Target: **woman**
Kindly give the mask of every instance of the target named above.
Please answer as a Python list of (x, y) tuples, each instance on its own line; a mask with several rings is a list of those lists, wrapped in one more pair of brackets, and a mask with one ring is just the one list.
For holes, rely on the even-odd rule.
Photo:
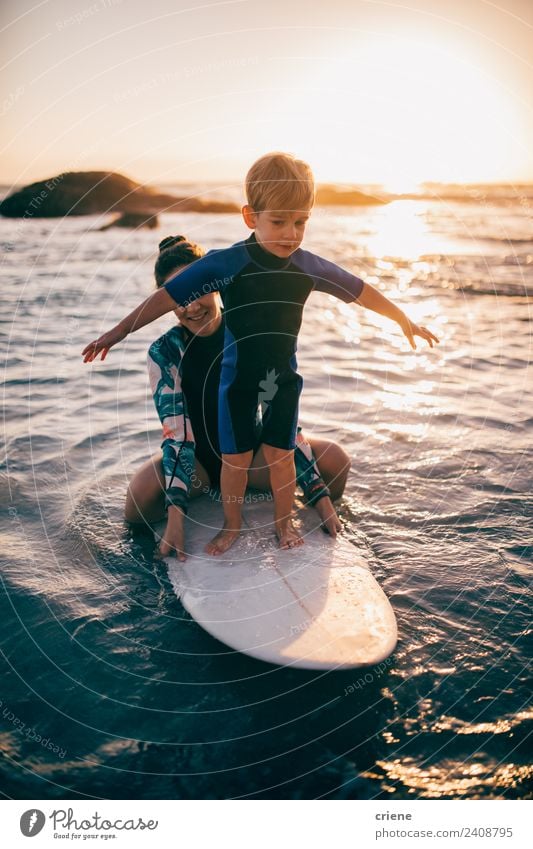
[[(174, 310), (180, 323), (153, 343), (148, 353), (148, 367), (154, 402), (163, 427), (162, 451), (155, 455), (138, 470), (128, 488), (125, 510), (125, 519), (131, 523), (159, 521), (167, 515), (167, 524), (159, 548), (163, 557), (174, 551), (180, 560), (185, 560), (184, 518), (189, 498), (212, 493), (219, 487), (221, 462), (218, 440), (217, 402), (224, 334), (224, 320), (218, 293), (208, 293), (187, 307)], [(343, 493), (350, 465), (349, 457), (340, 446), (327, 439), (306, 440), (299, 428), (295, 458), (297, 480), (303, 490), (306, 501), (316, 509), (324, 530), (334, 537), (341, 528), (333, 503)], [(181, 236), (165, 238), (159, 245), (160, 252), (155, 267), (156, 286), (161, 286), (186, 266), (203, 255), (203, 249)], [(248, 485), (261, 490), (269, 489), (269, 472), (261, 448), (257, 449), (248, 476)], [(263, 423), (269, 414), (269, 394), (277, 390), (266, 385), (261, 403)], [(258, 447), (262, 422), (258, 420)]]

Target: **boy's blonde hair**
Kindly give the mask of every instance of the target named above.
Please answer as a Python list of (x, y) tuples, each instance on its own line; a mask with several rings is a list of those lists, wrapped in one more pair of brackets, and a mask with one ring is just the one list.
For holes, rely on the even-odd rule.
[(292, 211), (311, 208), (314, 203), (315, 188), (313, 174), (309, 165), (290, 154), (279, 152), (272, 152), (263, 156), (252, 165), (246, 176), (245, 185), (248, 204), (256, 212), (261, 212), (266, 210), (287, 211)]

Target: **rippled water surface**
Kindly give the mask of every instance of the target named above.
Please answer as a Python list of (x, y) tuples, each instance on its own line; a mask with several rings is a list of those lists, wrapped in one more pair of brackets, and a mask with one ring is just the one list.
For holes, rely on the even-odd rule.
[(224, 246), (245, 236), (238, 216), (164, 216), (157, 232), (97, 231), (98, 219), (0, 221), (0, 234), (6, 251), (1, 270), (1, 331), (6, 350), (3, 467), (2, 593), (0, 622), (3, 668), (0, 714), (1, 787), (10, 797), (193, 798), (231, 797), (348, 798), (513, 798), (531, 795), (531, 683), (526, 664), (531, 653), (530, 582), (533, 549), (531, 311), (533, 287), (533, 231), (529, 207), (399, 201), (372, 210), (315, 210), (305, 246), (345, 265), (373, 283), (443, 339), (439, 348), (412, 353), (388, 321), (320, 294), (309, 301), (300, 340), (300, 369), (306, 379), (300, 414), (308, 433), (337, 439), (352, 456), (352, 469), (339, 511), (346, 535), (366, 556), (397, 612), (400, 638), (394, 657), (377, 669), (321, 674), (273, 667), (227, 651), (191, 620), (172, 592), (164, 565), (155, 560), (150, 535), (130, 532), (121, 519), (126, 482), (138, 465), (158, 447), (159, 429), (144, 369), (148, 343), (171, 324), (166, 318), (134, 335), (102, 363), (83, 367), (79, 353), (83, 345), (122, 316), (150, 291), (155, 244), (168, 233), (183, 231), (209, 248)]

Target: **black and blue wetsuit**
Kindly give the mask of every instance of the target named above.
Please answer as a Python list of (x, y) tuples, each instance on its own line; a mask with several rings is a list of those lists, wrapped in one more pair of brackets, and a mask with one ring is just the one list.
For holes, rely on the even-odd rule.
[[(186, 512), (191, 489), (201, 488), (206, 493), (220, 485), (221, 462), (219, 449), (217, 396), (223, 347), (224, 325), (223, 320), (219, 329), (209, 337), (196, 337), (181, 325), (175, 326), (151, 344), (148, 355), (148, 367), (154, 402), (162, 425), (162, 462), (165, 479), (166, 506), (176, 506)], [(295, 456), (296, 477), (308, 504), (315, 505), (321, 498), (331, 495), (320, 475), (311, 446), (302, 430), (298, 428)], [(195, 462), (197, 458), (208, 473), (209, 485), (206, 489), (195, 475)]]
[(361, 279), (333, 263), (300, 248), (288, 258), (279, 258), (263, 249), (253, 234), (248, 239), (223, 250), (212, 251), (186, 268), (165, 284), (166, 290), (179, 305), (186, 306), (208, 292), (220, 291), (223, 301), (226, 322), (218, 404), (220, 450), (226, 454), (235, 454), (255, 449), (257, 442), (257, 412), (260, 405), (263, 411), (261, 441), (274, 447), (289, 449), (295, 448), (299, 396), (303, 380), (297, 372), (296, 351), (304, 304), (312, 291), (319, 291), (334, 295), (345, 302), (357, 300), (364, 285)]

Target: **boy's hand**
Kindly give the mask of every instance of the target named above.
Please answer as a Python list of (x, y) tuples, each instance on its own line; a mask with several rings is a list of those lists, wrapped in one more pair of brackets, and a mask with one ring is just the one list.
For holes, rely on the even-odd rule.
[(324, 496), (316, 503), (315, 508), (321, 519), (322, 523), (322, 527), (333, 539), (342, 530), (342, 526), (339, 520), (334, 506), (331, 500), (328, 496)]
[(114, 328), (89, 344), (84, 348), (81, 355), (84, 357), (84, 363), (91, 362), (97, 358), (101, 352), (101, 361), (105, 360), (107, 354), (109, 349), (124, 339), (128, 335), (121, 325), (116, 325)]
[(401, 328), (409, 342), (412, 349), (416, 351), (416, 345), (414, 337), (418, 336), (426, 340), (432, 349), (434, 343), (438, 344), (440, 340), (430, 331), (424, 326), (420, 326), (409, 320), (409, 319), (405, 314), (399, 323)]
[(167, 524), (158, 548), (159, 552), (162, 557), (170, 556), (174, 551), (177, 557), (181, 562), (185, 561), (186, 557), (184, 549), (184, 541), (185, 537), (184, 530), (184, 515), (181, 509), (177, 507), (170, 506), (168, 509), (168, 515)]
[(439, 339), (424, 326), (419, 326), (409, 320), (403, 311), (370, 284), (365, 283), (363, 288), (357, 300), (360, 305), (388, 318), (398, 323), (407, 338), (412, 349), (416, 351), (416, 346), (414, 337), (419, 336), (427, 341), (431, 348), (434, 343), (439, 343)]

